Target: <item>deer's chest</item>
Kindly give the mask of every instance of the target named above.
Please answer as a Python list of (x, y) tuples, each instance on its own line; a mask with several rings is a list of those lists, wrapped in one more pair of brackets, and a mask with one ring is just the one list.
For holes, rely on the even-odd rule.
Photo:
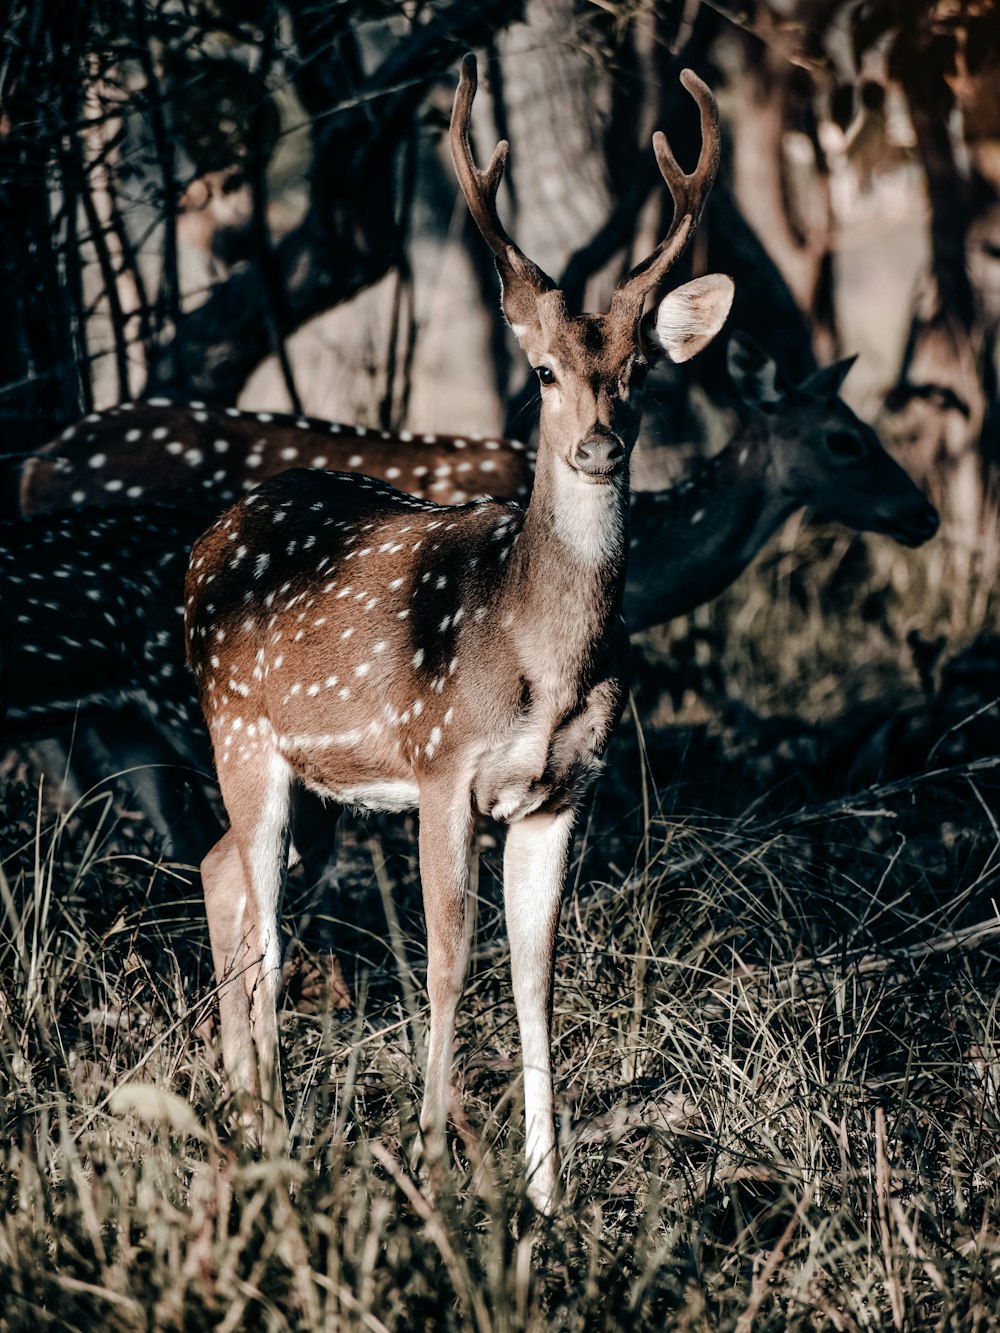
[(592, 688), (581, 703), (570, 709), (551, 708), (544, 699), (536, 701), (512, 722), (503, 735), (479, 755), (472, 786), (475, 808), (502, 822), (517, 820), (539, 810), (558, 810), (575, 804), (601, 766), (601, 758), (620, 711), (623, 695), (622, 682), (616, 678), (607, 678)]

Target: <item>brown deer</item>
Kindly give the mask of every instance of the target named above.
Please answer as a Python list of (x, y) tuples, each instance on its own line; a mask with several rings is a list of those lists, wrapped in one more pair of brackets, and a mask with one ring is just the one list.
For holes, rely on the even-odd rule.
[(95, 413), (70, 426), (21, 465), (17, 475), (17, 510), (24, 518), (81, 506), (171, 501), (205, 508), (206, 521), (271, 475), (296, 465), (383, 477), (404, 490), (442, 504), (457, 504), (494, 494), (522, 498), (528, 496), (534, 452), (519, 441), (471, 435), (395, 433), (273, 413), (212, 409), (200, 403), (177, 403), (155, 397)]
[(280, 1103), (276, 1002), (281, 966), (279, 916), (297, 789), (304, 786), (340, 804), (385, 810), (419, 807), (421, 875), (428, 932), (429, 1044), (421, 1126), (429, 1158), (440, 1157), (449, 1099), (455, 1016), (468, 958), (464, 924), (470, 830), (476, 809), (508, 825), (503, 887), (523, 1052), (528, 1193), (540, 1209), (551, 1207), (557, 1176), (549, 1034), (555, 937), (575, 807), (596, 769), (624, 699), (625, 628), (620, 613), (627, 539), (628, 455), (637, 434), (646, 367), (657, 346), (678, 362), (690, 358), (718, 332), (732, 302), (732, 283), (721, 275), (700, 279), (666, 296), (647, 322), (642, 308), (691, 238), (719, 160), (717, 109), (709, 89), (689, 70), (681, 78), (701, 109), (703, 145), (694, 173), (682, 173), (660, 133), (653, 146), (675, 204), (672, 226), (656, 251), (618, 286), (608, 314), (571, 316), (554, 284), (506, 235), (495, 208), (507, 147), (499, 144), (485, 172), (475, 166), (467, 136), (477, 68), (472, 56), (464, 59), (450, 133), (456, 170), (473, 218), (497, 258), (505, 314), (540, 377), (542, 396), (536, 477), (528, 507), (491, 500), (447, 510), (365, 478), (295, 469), (268, 480), (229, 511), (194, 547), (184, 595), (188, 652), (206, 715), (231, 828), (201, 864), (218, 981), (224, 1061), (236, 1088), (253, 1089), (256, 1076)]
[[(0, 524), (0, 584), (7, 627), (4, 682), (8, 713), (2, 733), (9, 741), (73, 733), (71, 773), (86, 787), (125, 771), (136, 802), (171, 858), (195, 864), (219, 832), (196, 775), (211, 768), (211, 749), (202, 731), (194, 685), (183, 665), (182, 586), (189, 545), (203, 525), (200, 514), (136, 500), (134, 507), (106, 506)], [(934, 533), (937, 513), (837, 394), (851, 362), (826, 368), (799, 385), (788, 384), (772, 359), (741, 334), (730, 339), (729, 364), (746, 421), (723, 452), (668, 490), (633, 494), (629, 519), (630, 547), (624, 609), (630, 631), (657, 624), (693, 609), (728, 586), (790, 512), (805, 504), (853, 527), (884, 532), (911, 546)], [(329, 937), (329, 912), (321, 912), (306, 940), (318, 949), (339, 1005), (349, 1003)], [(330, 838), (316, 817), (317, 837), (306, 860), (307, 882), (323, 888)], [(105, 432), (94, 444), (110, 456), (116, 437)], [(64, 754), (54, 766), (62, 779), (68, 766)], [(156, 475), (149, 473), (147, 491), (156, 493)], [(499, 476), (509, 482), (514, 470), (503, 468)], [(44, 490), (35, 500), (54, 501)]]

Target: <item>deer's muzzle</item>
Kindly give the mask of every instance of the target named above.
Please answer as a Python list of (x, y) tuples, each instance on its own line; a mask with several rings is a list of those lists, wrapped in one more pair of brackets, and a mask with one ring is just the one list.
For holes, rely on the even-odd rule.
[(573, 463), (579, 471), (589, 476), (600, 477), (610, 476), (618, 469), (624, 460), (626, 451), (621, 440), (611, 432), (602, 431), (598, 428), (576, 445), (573, 455)]

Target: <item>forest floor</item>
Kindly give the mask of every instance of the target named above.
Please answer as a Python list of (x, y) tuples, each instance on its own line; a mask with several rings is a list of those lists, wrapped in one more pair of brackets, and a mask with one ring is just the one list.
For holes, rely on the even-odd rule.
[(1000, 1309), (1000, 908), (1000, 654), (991, 570), (938, 543), (919, 553), (814, 529), (790, 533), (718, 603), (638, 644), (634, 698), (582, 820), (558, 939), (554, 1045), (563, 1195), (552, 1218), (537, 1217), (524, 1197), (518, 1045), (500, 900), (500, 839), (485, 826), (476, 840), (474, 961), (460, 1014), (456, 1074), (465, 1110), (451, 1137), (452, 1164), (431, 1193), (411, 1167), (426, 1020), (425, 951), (412, 821), (349, 822), (342, 840), (338, 939), (355, 1009), (341, 1015), (310, 993), (289, 993), (281, 1015), (290, 1133), (255, 1152), (234, 1124), (218, 1070), (208, 932), (191, 884), (127, 838), (109, 795), (95, 793), (66, 817), (53, 817), (36, 787), (6, 781), (0, 844), (0, 1328), (570, 1330), (993, 1329)]

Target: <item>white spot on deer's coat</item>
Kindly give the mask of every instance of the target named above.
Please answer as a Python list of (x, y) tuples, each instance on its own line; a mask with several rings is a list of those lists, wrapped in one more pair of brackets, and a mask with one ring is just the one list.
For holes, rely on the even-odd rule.
[(692, 516), (690, 522), (692, 526), (697, 524), (702, 521), (705, 516), (705, 510), (702, 509), (695, 512)]
[(97, 453), (88, 458), (88, 463), (91, 468), (98, 469), (104, 466), (107, 460), (106, 454), (102, 453)]

